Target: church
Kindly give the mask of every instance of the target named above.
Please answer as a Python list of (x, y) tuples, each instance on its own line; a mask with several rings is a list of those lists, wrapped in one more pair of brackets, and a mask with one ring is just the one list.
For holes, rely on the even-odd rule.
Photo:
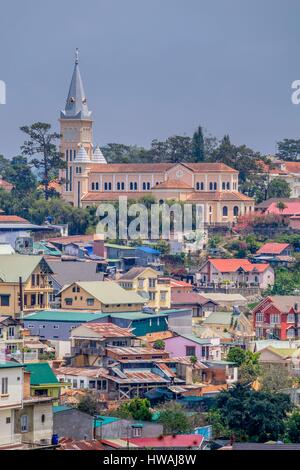
[(78, 207), (86, 207), (94, 205), (98, 205), (102, 202), (117, 201), (120, 195), (136, 200), (146, 195), (152, 195), (157, 201), (174, 200), (197, 204), (203, 204), (205, 221), (208, 225), (233, 223), (239, 215), (248, 214), (254, 209), (254, 200), (238, 191), (238, 172), (223, 163), (161, 163), (155, 164), (147, 163), (139, 164), (117, 163), (111, 164), (107, 162), (99, 146), (93, 147), (93, 125), (92, 114), (89, 109), (79, 68), (78, 51), (76, 49), (75, 63), (65, 107), (60, 113), (60, 132), (62, 136), (60, 146), (60, 150), (66, 162), (66, 168), (60, 171), (60, 179), (64, 181), (61, 193), (63, 199)]

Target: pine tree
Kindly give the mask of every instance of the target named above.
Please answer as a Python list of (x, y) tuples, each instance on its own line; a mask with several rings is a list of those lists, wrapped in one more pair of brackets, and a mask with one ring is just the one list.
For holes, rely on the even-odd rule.
[(205, 155), (204, 140), (202, 128), (200, 125), (197, 130), (194, 132), (192, 142), (192, 152), (193, 160), (196, 162), (201, 162), (205, 161)]

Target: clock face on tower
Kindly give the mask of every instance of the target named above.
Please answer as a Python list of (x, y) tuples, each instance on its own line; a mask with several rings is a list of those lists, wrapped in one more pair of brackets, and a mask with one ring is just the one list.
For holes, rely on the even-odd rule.
[(72, 128), (71, 128), (64, 130), (63, 136), (65, 141), (77, 142), (79, 139), (79, 133), (76, 129)]

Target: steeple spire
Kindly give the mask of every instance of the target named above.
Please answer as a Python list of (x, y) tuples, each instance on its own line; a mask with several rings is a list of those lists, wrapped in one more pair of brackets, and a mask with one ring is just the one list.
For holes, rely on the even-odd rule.
[(84, 90), (83, 84), (79, 68), (79, 52), (76, 47), (75, 56), (75, 64), (68, 95), (66, 102), (65, 109), (61, 113), (61, 118), (66, 119), (91, 119), (91, 113), (88, 109), (86, 97)]

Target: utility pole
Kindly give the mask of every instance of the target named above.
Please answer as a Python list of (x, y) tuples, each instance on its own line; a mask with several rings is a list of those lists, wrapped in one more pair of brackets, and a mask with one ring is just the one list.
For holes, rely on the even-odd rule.
[(22, 277), (19, 277), (19, 301), (20, 313), (20, 317), (23, 318), (23, 311), (24, 307), (23, 302), (23, 292)]

